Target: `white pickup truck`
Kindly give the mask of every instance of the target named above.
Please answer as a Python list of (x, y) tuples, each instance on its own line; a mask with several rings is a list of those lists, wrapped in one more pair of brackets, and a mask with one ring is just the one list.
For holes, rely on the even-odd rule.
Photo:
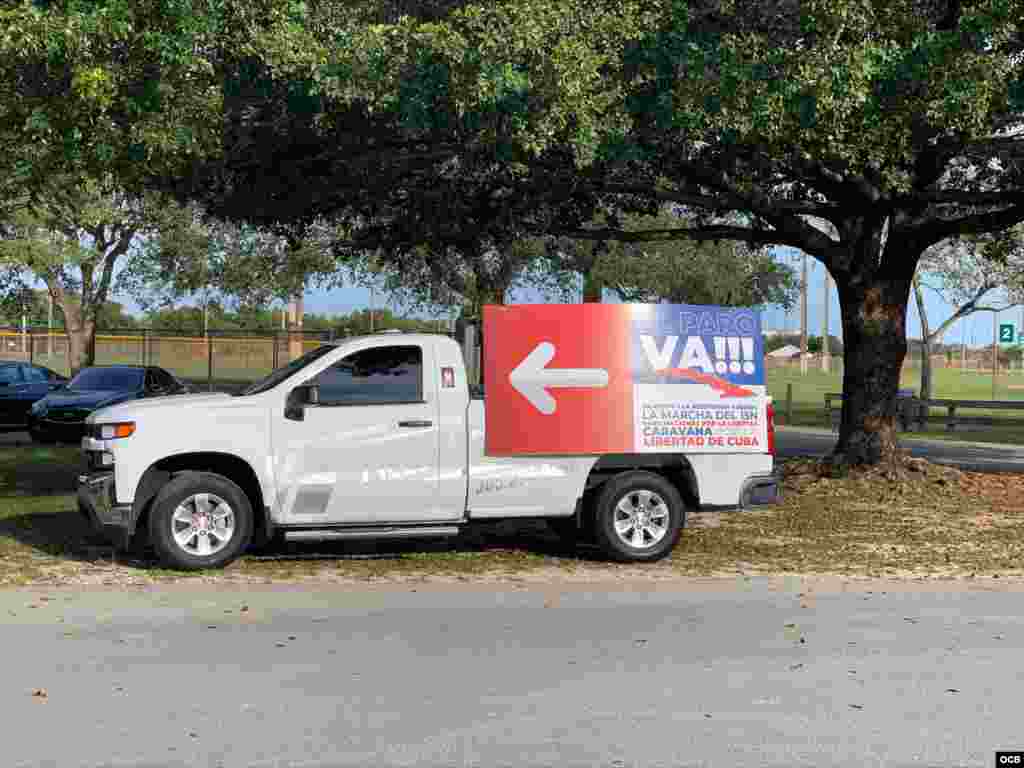
[(316, 348), (238, 394), (217, 393), (156, 398), (111, 406), (91, 414), (82, 444), (87, 470), (79, 479), (79, 509), (118, 547), (148, 539), (163, 564), (178, 569), (222, 568), (254, 544), (273, 540), (452, 536), (474, 521), (515, 518), (545, 518), (560, 535), (596, 543), (611, 559), (649, 561), (665, 557), (678, 541), (689, 509), (737, 509), (776, 501), (779, 484), (773, 470), (773, 432), (770, 399), (760, 399), (768, 411), (768, 443), (763, 452), (554, 456), (490, 456), (485, 453), (484, 399), (470, 395), (460, 345), (443, 335), (387, 333), (354, 338)]

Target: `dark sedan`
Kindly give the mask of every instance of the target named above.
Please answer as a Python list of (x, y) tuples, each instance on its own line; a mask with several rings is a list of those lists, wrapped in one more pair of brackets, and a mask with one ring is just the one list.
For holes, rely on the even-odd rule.
[(94, 411), (104, 407), (136, 399), (189, 393), (189, 388), (164, 369), (153, 366), (112, 365), (84, 368), (64, 386), (51, 392), (32, 406), (29, 414), (28, 429), (33, 439), (41, 443), (64, 442), (78, 442), (83, 437), (86, 417)]
[(67, 383), (67, 378), (45, 367), (17, 361), (0, 361), (0, 431), (20, 431), (26, 429), (30, 407), (56, 388)]

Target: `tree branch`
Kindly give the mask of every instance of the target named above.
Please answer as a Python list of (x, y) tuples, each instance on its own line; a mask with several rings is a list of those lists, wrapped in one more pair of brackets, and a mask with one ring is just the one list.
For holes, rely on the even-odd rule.
[(953, 236), (963, 234), (978, 234), (1002, 230), (1024, 221), (1024, 204), (1018, 204), (1002, 211), (973, 215), (951, 220), (931, 219), (907, 228), (924, 248)]
[(1024, 202), (1024, 189), (1020, 190), (991, 192), (976, 192), (949, 190), (931, 191), (924, 191), (910, 196), (914, 199), (929, 203), (943, 203), (972, 205), (1001, 204), (1010, 204)]
[(787, 245), (799, 248), (803, 242), (778, 231), (756, 230), (742, 227), (722, 225), (696, 228), (675, 228), (644, 230), (636, 232), (630, 232), (614, 229), (569, 229), (550, 231), (551, 235), (568, 237), (581, 240), (609, 240), (634, 243), (643, 242), (665, 242), (682, 239), (689, 239), (701, 241), (712, 240), (739, 240), (753, 243)]
[(104, 263), (99, 285), (93, 297), (97, 314), (106, 302), (114, 266), (118, 258), (127, 251), (135, 235), (135, 231), (130, 229), (123, 229), (120, 237), (112, 250), (105, 254)]
[(978, 289), (973, 298), (959, 306), (949, 318), (939, 325), (937, 329), (930, 335), (930, 340), (939, 341), (946, 331), (957, 321), (972, 314), (976, 311), (980, 311), (977, 307), (977, 302), (987, 293), (995, 287), (986, 285)]
[[(650, 198), (666, 202), (672, 202), (715, 210), (735, 210), (736, 206), (728, 204), (713, 196), (692, 194), (659, 190), (641, 185), (610, 183), (589, 187), (590, 191), (617, 194), (627, 194)], [(822, 204), (802, 201), (781, 200), (769, 203), (772, 209), (781, 212), (826, 217), (828, 212), (837, 208), (836, 204), (828, 203)]]
[(993, 307), (981, 306), (974, 308), (973, 312), (991, 312), (998, 313), (1020, 306), (1020, 302), (1016, 302), (1000, 307)]

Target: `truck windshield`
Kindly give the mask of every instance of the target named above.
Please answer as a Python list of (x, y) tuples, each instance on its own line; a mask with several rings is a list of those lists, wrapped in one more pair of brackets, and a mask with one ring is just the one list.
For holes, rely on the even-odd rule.
[(67, 385), (70, 390), (134, 390), (141, 387), (143, 380), (143, 370), (134, 368), (87, 368), (78, 373)]
[(237, 393), (235, 396), (243, 396), (252, 395), (267, 391), (289, 378), (305, 366), (326, 354), (336, 349), (337, 345), (325, 344), (297, 358), (286, 365), (271, 372), (268, 376)]

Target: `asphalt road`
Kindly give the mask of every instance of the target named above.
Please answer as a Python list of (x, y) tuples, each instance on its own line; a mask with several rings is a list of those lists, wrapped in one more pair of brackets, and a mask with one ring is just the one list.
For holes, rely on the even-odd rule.
[(0, 665), (4, 766), (576, 766), (991, 766), (996, 749), (1024, 748), (1020, 711), (1024, 634), (1021, 583), (990, 582), (984, 588), (866, 583), (709, 580), (609, 587), (417, 587), (198, 591), (0, 592), (4, 660)]
[[(917, 438), (901, 438), (901, 443), (912, 455), (969, 471), (1002, 473), (1024, 472), (1024, 446), (961, 441), (926, 440)], [(823, 456), (831, 452), (835, 444), (837, 435), (826, 430), (794, 427), (782, 427), (777, 429), (776, 442), (777, 456), (788, 457), (806, 455)]]

